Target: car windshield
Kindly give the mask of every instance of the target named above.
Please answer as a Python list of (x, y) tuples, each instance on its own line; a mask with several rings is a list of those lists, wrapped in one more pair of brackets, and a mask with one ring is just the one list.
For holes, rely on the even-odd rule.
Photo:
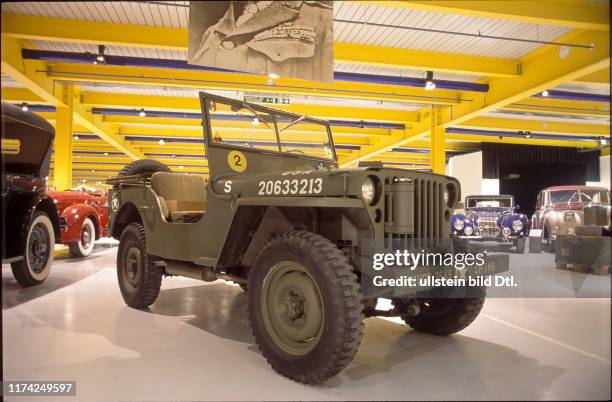
[(512, 208), (512, 198), (468, 198), (466, 204), (468, 208), (487, 208), (491, 207), (496, 208)]
[(335, 161), (336, 157), (328, 122), (304, 116), (263, 107), (255, 104), (212, 97), (207, 101), (208, 95), (203, 95), (208, 108), (210, 119), (210, 138), (212, 144), (223, 144), (311, 157), (326, 159)]
[(610, 204), (610, 195), (608, 191), (602, 190), (581, 190), (580, 192), (583, 202), (593, 203)]
[(610, 204), (610, 196), (608, 190), (592, 189), (583, 189), (581, 190), (575, 189), (573, 190), (559, 190), (550, 192), (550, 197), (551, 203), (569, 203), (567, 204), (576, 203), (591, 203)]

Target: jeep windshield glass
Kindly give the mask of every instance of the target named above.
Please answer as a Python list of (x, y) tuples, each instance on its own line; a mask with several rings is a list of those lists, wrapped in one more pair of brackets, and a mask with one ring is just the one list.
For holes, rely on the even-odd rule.
[(512, 208), (512, 198), (468, 198), (467, 203), (467, 208), (485, 208), (489, 207), (498, 208)]
[(335, 161), (335, 153), (329, 125), (326, 121), (264, 107), (260, 105), (204, 94), (204, 104), (208, 109), (211, 145), (222, 144), (302, 156), (313, 157)]

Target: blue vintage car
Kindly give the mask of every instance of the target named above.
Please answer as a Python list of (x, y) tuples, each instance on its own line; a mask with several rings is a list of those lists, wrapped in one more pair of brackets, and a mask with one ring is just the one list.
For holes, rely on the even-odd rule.
[(461, 238), (478, 241), (493, 241), (506, 243), (513, 242), (517, 253), (524, 253), (526, 238), (529, 232), (529, 221), (526, 215), (518, 212), (518, 206), (511, 195), (472, 195), (465, 198), (465, 213), (455, 213), (451, 219), (451, 233)]

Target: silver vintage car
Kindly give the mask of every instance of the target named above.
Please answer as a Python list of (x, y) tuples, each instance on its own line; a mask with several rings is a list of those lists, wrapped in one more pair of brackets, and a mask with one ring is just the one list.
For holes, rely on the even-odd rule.
[(610, 220), (610, 191), (604, 187), (584, 186), (558, 186), (544, 189), (538, 194), (535, 211), (531, 219), (531, 229), (541, 229), (541, 238), (548, 251), (554, 251), (556, 238), (560, 235), (573, 235), (576, 226), (584, 224), (583, 208), (592, 205), (600, 205), (606, 207), (608, 220)]

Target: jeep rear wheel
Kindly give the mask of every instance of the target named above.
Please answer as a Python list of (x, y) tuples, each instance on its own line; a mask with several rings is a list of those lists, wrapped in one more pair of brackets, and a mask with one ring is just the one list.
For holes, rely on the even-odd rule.
[(160, 290), (162, 279), (162, 270), (154, 266), (146, 251), (146, 243), (144, 227), (137, 223), (132, 223), (126, 227), (121, 236), (117, 256), (117, 275), (120, 289), (124, 300), (128, 306), (139, 309), (145, 308), (151, 305), (157, 298)]
[(419, 313), (413, 316), (406, 314), (406, 306), (401, 299), (394, 299), (393, 304), (396, 310), (400, 311), (400, 316), (405, 323), (417, 331), (440, 336), (450, 335), (460, 331), (470, 325), (478, 316), (484, 304), (485, 297), (477, 297), (479, 298), (443, 299), (434, 299), (420, 300), (419, 305)]
[(43, 282), (49, 275), (54, 258), (54, 253), (55, 235), (53, 225), (47, 214), (41, 211), (39, 211), (34, 214), (27, 233), (24, 254), (22, 259), (11, 263), (11, 268), (14, 276), (18, 283), (25, 287), (37, 285)]
[(79, 241), (67, 243), (71, 254), (74, 257), (80, 258), (85, 257), (90, 255), (93, 250), (95, 245), (96, 233), (94, 224), (91, 218), (86, 218), (83, 223), (81, 230)]
[(256, 342), (269, 364), (282, 375), (303, 383), (319, 383), (339, 373), (352, 361), (361, 341), (363, 325), (363, 308), (359, 283), (351, 265), (344, 254), (332, 243), (320, 235), (303, 231), (294, 231), (279, 236), (269, 242), (259, 254), (250, 273), (248, 286), (249, 316)]

